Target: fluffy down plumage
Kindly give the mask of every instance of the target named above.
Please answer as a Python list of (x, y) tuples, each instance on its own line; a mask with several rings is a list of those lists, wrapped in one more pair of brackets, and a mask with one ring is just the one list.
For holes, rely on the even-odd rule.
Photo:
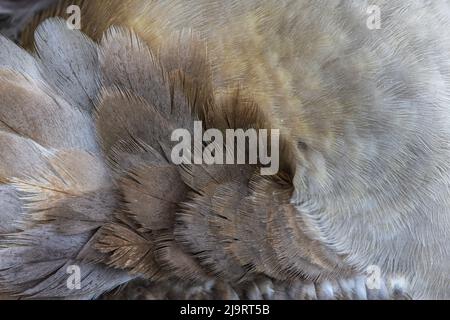
[[(35, 52), (28, 53), (4, 38), (0, 38), (0, 209), (0, 292), (27, 298), (93, 298), (135, 278), (145, 278), (159, 288), (176, 287), (191, 297), (200, 293), (215, 297), (284, 298), (449, 298), (450, 255), (449, 250), (450, 111), (449, 107), (450, 37), (438, 30), (450, 24), (449, 3), (378, 1), (383, 13), (383, 29), (370, 31), (366, 26), (366, 1), (255, 1), (209, 1), (183, 2), (134, 1), (130, 3), (111, 1), (81, 1), (84, 33), (68, 29), (63, 20), (45, 18), (65, 15), (66, 0), (42, 15), (23, 34), (23, 44), (30, 49), (34, 32)], [(193, 121), (201, 119), (206, 128), (282, 128), (282, 169), (277, 176), (260, 176), (258, 165), (210, 166), (205, 165), (175, 166), (170, 159), (172, 129), (192, 129)], [(368, 290), (363, 271), (372, 264), (383, 271), (380, 289)], [(80, 265), (83, 277), (80, 291), (67, 288), (67, 265)]]

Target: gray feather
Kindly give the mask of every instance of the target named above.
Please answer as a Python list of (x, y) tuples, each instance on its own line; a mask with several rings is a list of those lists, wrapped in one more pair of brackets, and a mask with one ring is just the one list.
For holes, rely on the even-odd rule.
[(31, 176), (36, 170), (42, 169), (45, 165), (45, 156), (52, 152), (31, 140), (20, 136), (16, 134), (0, 130), (0, 181), (4, 181), (10, 178), (19, 178)]
[(21, 73), (26, 74), (35, 79), (40, 77), (37, 64), (33, 56), (23, 49), (15, 45), (12, 41), (1, 35), (0, 36), (0, 68), (11, 69)]
[(70, 30), (64, 20), (60, 19), (49, 19), (39, 26), (35, 35), (35, 39), (40, 68), (43, 77), (66, 102), (72, 106), (89, 113), (92, 111), (99, 88), (100, 83), (99, 64), (97, 53), (97, 45), (78, 30)]
[(18, 224), (21, 218), (21, 214), (23, 210), (23, 204), (16, 189), (10, 185), (0, 185), (0, 234), (12, 233), (17, 232), (19, 227)]
[(45, 147), (56, 148), (77, 148), (95, 152), (97, 148), (92, 125), (90, 118), (62, 99), (41, 80), (36, 80), (13, 71), (2, 69), (0, 73), (0, 93), (2, 97), (0, 104), (0, 124), (1, 128), (31, 139)]

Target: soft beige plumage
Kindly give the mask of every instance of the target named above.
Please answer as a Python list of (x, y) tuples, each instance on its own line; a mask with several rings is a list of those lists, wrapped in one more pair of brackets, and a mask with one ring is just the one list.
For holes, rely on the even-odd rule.
[[(156, 283), (221, 293), (217, 297), (247, 297), (294, 298), (385, 298), (406, 295), (416, 299), (450, 298), (450, 33), (450, 3), (446, 1), (261, 1), (178, 0), (164, 1), (59, 1), (58, 5), (34, 20), (23, 34), (23, 46), (31, 50), (33, 37), (37, 47), (31, 55), (4, 38), (0, 38), (0, 234), (0, 292), (32, 298), (93, 298), (138, 276)], [(174, 166), (170, 160), (170, 134), (174, 128), (191, 128), (196, 119), (203, 120), (206, 128), (278, 128), (282, 130), (282, 167), (277, 177), (260, 176), (258, 166)], [(82, 32), (69, 30), (63, 20), (45, 18), (66, 15), (65, 10), (72, 3), (82, 6)], [(84, 275), (81, 290), (68, 290), (66, 267), (79, 264)], [(362, 276), (369, 265), (381, 268), (382, 287), (369, 291)], [(367, 28), (367, 7), (376, 4), (381, 8), (381, 30)]]

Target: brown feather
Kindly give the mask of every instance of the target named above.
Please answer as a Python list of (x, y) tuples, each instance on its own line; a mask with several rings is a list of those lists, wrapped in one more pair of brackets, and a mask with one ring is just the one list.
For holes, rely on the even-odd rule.
[(161, 280), (168, 276), (163, 274), (161, 268), (155, 259), (155, 253), (156, 249), (150, 235), (139, 234), (123, 225), (115, 224), (107, 224), (101, 228), (95, 248), (101, 252), (108, 255), (107, 264), (113, 267), (121, 269), (125, 269), (134, 274), (142, 275), (153, 280)]
[(148, 165), (139, 167), (133, 170), (121, 181), (120, 186), (125, 200), (128, 213), (145, 229), (149, 231), (154, 230), (171, 229), (174, 223), (175, 216), (175, 212), (179, 203), (184, 200), (187, 190), (185, 186), (181, 181), (177, 168), (169, 164), (153, 166)]

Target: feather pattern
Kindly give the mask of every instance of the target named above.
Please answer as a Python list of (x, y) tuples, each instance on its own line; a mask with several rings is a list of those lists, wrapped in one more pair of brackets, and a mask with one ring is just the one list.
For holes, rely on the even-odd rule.
[(100, 83), (99, 62), (96, 44), (79, 31), (68, 29), (63, 21), (50, 19), (41, 25), (36, 31), (36, 54), (39, 58), (39, 62), (41, 77), (46, 79), (47, 84), (52, 86), (57, 93), (73, 107), (74, 106), (85, 112), (90, 113), (94, 106), (94, 101), (99, 90)]
[[(450, 24), (450, 4), (373, 0), (385, 12), (383, 32), (365, 28), (367, 1), (328, 2), (324, 1), (238, 1), (200, 0), (193, 3), (175, 0), (169, 4), (157, 1), (65, 0), (37, 18), (23, 34), (24, 46), (30, 48), (35, 33), (36, 52), (32, 56), (1, 37), (0, 43), (0, 157), (0, 292), (28, 298), (93, 298), (138, 276), (166, 288), (171, 285), (190, 296), (209, 294), (223, 297), (328, 299), (426, 298), (449, 298), (449, 140), (449, 37), (439, 29)], [(281, 129), (281, 171), (270, 178), (260, 176), (261, 165), (174, 165), (170, 159), (172, 130), (183, 127), (192, 133), (194, 120), (203, 120), (203, 129)], [(86, 22), (82, 31), (68, 31), (63, 20), (44, 18), (63, 15), (68, 3), (79, 4)], [(68, 291), (66, 268), (76, 264), (84, 271), (82, 291)], [(373, 264), (382, 270), (380, 288), (370, 290), (363, 272)], [(101, 10), (109, 5), (117, 10)], [(178, 297), (168, 289), (166, 294)]]

